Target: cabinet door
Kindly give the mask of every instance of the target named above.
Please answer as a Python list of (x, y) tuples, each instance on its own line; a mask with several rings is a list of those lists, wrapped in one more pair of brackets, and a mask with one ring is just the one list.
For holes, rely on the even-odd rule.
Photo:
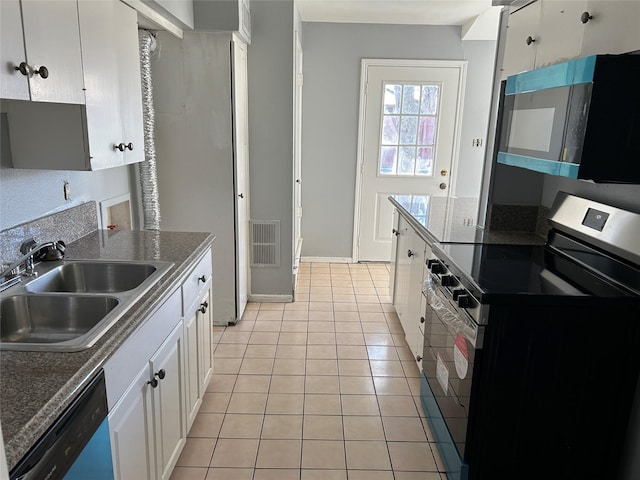
[(0, 99), (12, 99), (29, 100), (28, 77), (15, 70), (21, 63), (26, 61), (19, 0), (1, 0), (0, 6)]
[(542, 0), (541, 7), (539, 37), (536, 41), (536, 52), (535, 69), (544, 66), (568, 60), (580, 56), (585, 26), (580, 20), (581, 15), (587, 8), (587, 0)]
[(209, 382), (212, 372), (212, 319), (211, 292), (209, 288), (201, 298), (196, 314), (198, 329), (198, 343), (199, 359), (198, 363), (199, 379), (199, 393), (202, 398)]
[(95, 170), (124, 165), (123, 153), (114, 147), (122, 142), (122, 129), (120, 120), (119, 95), (116, 51), (114, 46), (117, 36), (115, 26), (114, 1), (79, 0), (78, 4), (86, 90), (86, 115), (90, 157), (88, 169)]
[(422, 347), (419, 329), (420, 317), (425, 313), (421, 311), (422, 288), (424, 277), (424, 273), (426, 242), (420, 238), (414, 230), (410, 230), (410, 249), (412, 253), (411, 260), (408, 299), (406, 328), (405, 335), (408, 344), (414, 354), (414, 358), (422, 351)]
[(31, 100), (36, 101), (81, 104), (85, 103), (82, 59), (80, 45), (78, 18), (78, 7), (76, 1), (60, 0), (41, 1), (35, 0), (21, 0), (22, 20), (27, 61), (30, 66), (35, 69), (45, 66), (48, 71), (48, 78), (44, 78), (40, 75), (32, 75), (29, 80)]
[(247, 46), (236, 38), (233, 42), (233, 71), (234, 141), (234, 161), (236, 217), (236, 271), (237, 284), (236, 299), (237, 308), (236, 317), (240, 321), (247, 303), (249, 292), (249, 253), (250, 249), (249, 234), (249, 222), (250, 218), (249, 201), (249, 140), (248, 115)]
[(121, 140), (127, 147), (124, 153), (124, 165), (144, 161), (144, 143), (142, 97), (137, 16), (136, 11), (120, 1), (114, 1), (115, 35), (112, 40), (116, 42), (117, 62), (117, 69), (119, 81), (120, 119), (122, 126), (122, 133)]
[(184, 357), (184, 346), (183, 325), (181, 321), (150, 360), (151, 376), (158, 380), (156, 388), (153, 388), (153, 401), (154, 407), (156, 451), (158, 473), (157, 477), (165, 480), (169, 478), (186, 441), (186, 429), (184, 399), (185, 378), (183, 361)]
[(187, 420), (187, 431), (189, 431), (197, 414), (202, 398), (199, 393), (199, 370), (198, 366), (199, 360), (198, 337), (198, 325), (196, 311), (191, 314), (186, 316), (184, 321), (185, 361), (186, 372), (185, 375), (185, 400)]
[(398, 244), (397, 237), (399, 234), (398, 228), (399, 214), (397, 208), (394, 208), (393, 214), (392, 227), (392, 243), (390, 263), (389, 284), (389, 296), (393, 302), (395, 290), (396, 259), (397, 259), (398, 248)]
[(397, 249), (395, 287), (395, 295), (393, 302), (396, 312), (406, 333), (407, 330), (407, 313), (409, 298), (410, 273), (411, 259), (408, 255), (411, 245), (409, 236), (411, 231), (408, 222), (400, 215), (398, 223)]
[(589, 0), (587, 4), (587, 10), (593, 17), (584, 27), (584, 37), (582, 51), (582, 55), (623, 53), (640, 49), (640, 2), (636, 1), (612, 0)]
[(502, 79), (513, 74), (533, 69), (535, 64), (536, 50), (536, 41), (528, 45), (526, 41), (530, 35), (534, 40), (537, 38), (540, 18), (541, 2), (537, 1), (513, 12), (509, 15), (505, 48), (502, 67)]
[(121, 480), (139, 479), (144, 480), (155, 480), (155, 462), (153, 418), (149, 380), (149, 367), (146, 363), (144, 368), (140, 371), (131, 385), (111, 411), (108, 418), (110, 432), (115, 480)]

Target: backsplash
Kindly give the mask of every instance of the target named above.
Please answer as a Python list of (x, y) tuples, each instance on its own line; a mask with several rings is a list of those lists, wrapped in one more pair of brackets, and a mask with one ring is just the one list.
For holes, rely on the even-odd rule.
[(507, 231), (530, 232), (546, 237), (549, 229), (547, 219), (549, 213), (549, 209), (543, 206), (517, 205), (503, 205), (491, 204), (488, 210), (488, 220), (489, 230), (494, 231)]
[(9, 228), (0, 232), (0, 259), (4, 262), (9, 262), (19, 257), (19, 246), (26, 238), (33, 238), (39, 243), (49, 241), (62, 240), (68, 244), (98, 229), (96, 201), (89, 201), (78, 206)]

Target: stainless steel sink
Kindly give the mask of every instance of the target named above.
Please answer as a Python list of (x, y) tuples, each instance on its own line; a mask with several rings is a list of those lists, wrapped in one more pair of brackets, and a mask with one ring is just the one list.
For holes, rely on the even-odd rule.
[(0, 293), (0, 350), (53, 351), (78, 351), (91, 347), (174, 265), (168, 262), (137, 262), (115, 261), (65, 260), (52, 262), (42, 262), (36, 268), (38, 276), (30, 279), (24, 278), (23, 282)]
[(97, 325), (101, 320), (119, 304), (119, 300), (111, 296), (76, 296), (39, 295), (23, 294), (0, 299), (0, 314), (2, 325), (0, 332), (0, 338), (1, 342), (54, 344), (68, 341), (84, 335)]
[(144, 263), (98, 262), (77, 261), (70, 263), (66, 263), (55, 268), (28, 283), (24, 288), (29, 292), (72, 292), (95, 293), (109, 293), (129, 291), (135, 288), (157, 271), (157, 267), (151, 264)]

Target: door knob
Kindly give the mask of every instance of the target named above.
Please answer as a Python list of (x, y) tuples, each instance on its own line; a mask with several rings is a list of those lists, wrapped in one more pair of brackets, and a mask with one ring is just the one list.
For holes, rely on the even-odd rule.
[(441, 183), (440, 182), (439, 187), (441, 190), (445, 190), (447, 188), (447, 184), (445, 183)]

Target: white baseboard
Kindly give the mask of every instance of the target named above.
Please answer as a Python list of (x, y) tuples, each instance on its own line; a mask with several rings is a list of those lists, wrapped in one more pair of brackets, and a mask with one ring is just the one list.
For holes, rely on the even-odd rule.
[(319, 257), (303, 256), (301, 258), (301, 262), (306, 263), (355, 263), (351, 257)]
[(248, 300), (249, 302), (272, 303), (289, 303), (293, 302), (293, 295), (284, 295), (250, 294)]

